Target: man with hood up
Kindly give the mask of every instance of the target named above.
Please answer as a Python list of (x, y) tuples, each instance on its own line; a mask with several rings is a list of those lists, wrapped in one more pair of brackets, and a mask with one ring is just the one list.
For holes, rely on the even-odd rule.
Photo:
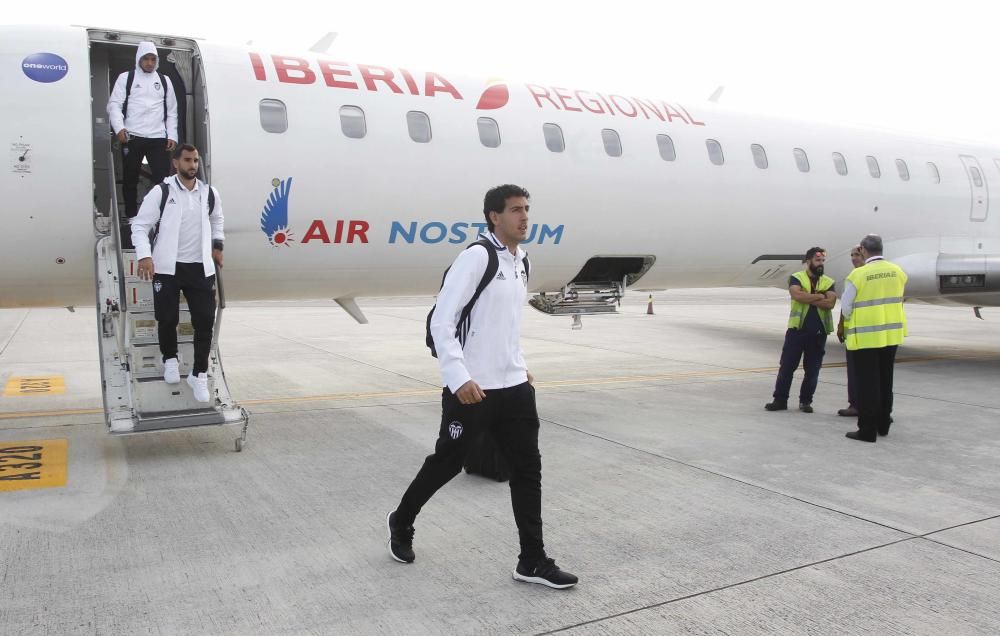
[(788, 283), (791, 306), (772, 402), (765, 405), (766, 411), (786, 410), (794, 373), (803, 357), (804, 375), (799, 394), (799, 410), (809, 414), (813, 412), (812, 402), (824, 356), (827, 336), (833, 331), (832, 311), (837, 299), (832, 278), (824, 274), (826, 251), (820, 247), (811, 247), (802, 258), (806, 268), (792, 275)]
[(112, 128), (122, 146), (123, 162), (123, 191), (126, 216), (130, 219), (138, 213), (138, 200), (137, 189), (141, 163), (145, 156), (152, 173), (152, 184), (161, 183), (168, 175), (170, 167), (170, 155), (177, 143), (177, 103), (175, 91), (170, 79), (158, 71), (159, 61), (157, 50), (152, 42), (144, 41), (139, 44), (136, 53), (136, 68), (118, 76), (109, 100), (107, 110)]

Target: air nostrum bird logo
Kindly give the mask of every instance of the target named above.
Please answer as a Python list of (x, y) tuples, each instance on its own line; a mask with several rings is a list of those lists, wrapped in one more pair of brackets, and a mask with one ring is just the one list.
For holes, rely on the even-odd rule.
[(272, 179), (273, 190), (265, 204), (261, 216), (261, 229), (267, 237), (272, 246), (288, 246), (294, 241), (293, 234), (290, 230), (288, 224), (288, 209), (292, 177), (288, 177), (286, 180)]

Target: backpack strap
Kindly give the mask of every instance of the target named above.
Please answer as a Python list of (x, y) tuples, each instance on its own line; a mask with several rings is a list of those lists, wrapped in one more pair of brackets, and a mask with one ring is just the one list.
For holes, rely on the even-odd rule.
[(524, 268), (526, 279), (530, 281), (530, 262), (527, 254), (525, 251), (522, 262)]
[[(482, 239), (467, 246), (466, 250), (478, 245), (487, 250), (488, 260), (486, 268), (472, 297), (463, 309), (456, 327), (456, 336), (463, 348), (469, 328), (471, 312), (474, 305), (485, 288), (493, 279), (499, 268), (499, 259), (497, 255), (495, 246), (488, 240)], [(430, 330), (430, 323), (436, 308), (436, 303), (428, 313), (426, 320), (425, 343), (430, 350), (433, 357), (437, 357), (436, 348)], [(439, 289), (442, 288), (451, 266), (444, 271)]]
[(471, 312), (482, 293), (496, 275), (499, 268), (499, 260), (495, 246), (488, 239), (482, 239), (470, 245), (467, 250), (477, 245), (481, 246), (487, 251), (488, 259), (487, 265), (474, 294), (462, 311), (457, 326), (456, 336), (463, 348), (471, 325)]
[(161, 85), (163, 88), (163, 105), (162, 103), (163, 111), (163, 120), (165, 131), (165, 135), (169, 135), (169, 131), (166, 131), (167, 111), (167, 104), (168, 84), (166, 78), (163, 73), (157, 70), (157, 74), (160, 79)]
[(209, 211), (209, 216), (211, 216), (214, 211), (215, 201), (215, 189), (209, 185), (208, 205)]
[(152, 245), (158, 233), (159, 226), (169, 195), (169, 187), (167, 183), (162, 182), (158, 184), (161, 191), (161, 198), (159, 208), (160, 216), (156, 223), (150, 231), (149, 235), (150, 245)]
[(127, 115), (128, 104), (131, 90), (133, 84), (135, 73), (135, 68), (129, 71), (127, 76), (126, 91), (126, 95), (123, 104), (122, 108), (123, 122)]

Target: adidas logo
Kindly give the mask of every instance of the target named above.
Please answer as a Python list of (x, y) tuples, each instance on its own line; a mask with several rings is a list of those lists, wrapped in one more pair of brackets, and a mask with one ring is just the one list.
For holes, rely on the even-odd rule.
[(506, 279), (502, 271), (500, 271), (497, 276), (496, 279), (497, 280), (506, 280)]
[(168, 201), (168, 204), (176, 204), (175, 199), (171, 197)]

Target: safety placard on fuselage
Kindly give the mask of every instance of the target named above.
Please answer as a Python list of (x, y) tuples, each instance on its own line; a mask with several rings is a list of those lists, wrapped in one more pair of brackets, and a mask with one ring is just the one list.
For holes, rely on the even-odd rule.
[(10, 148), (10, 154), (11, 172), (18, 174), (29, 174), (32, 172), (31, 165), (31, 148), (30, 144), (21, 142), (12, 142)]

